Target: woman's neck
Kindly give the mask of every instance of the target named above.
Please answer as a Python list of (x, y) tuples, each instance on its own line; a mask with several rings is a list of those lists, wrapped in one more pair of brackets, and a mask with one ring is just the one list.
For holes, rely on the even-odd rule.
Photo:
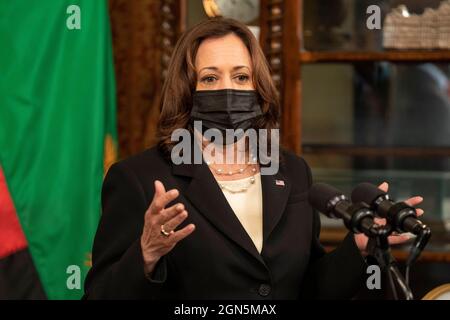
[(217, 180), (224, 181), (236, 180), (250, 177), (259, 172), (259, 166), (255, 157), (250, 154), (248, 144), (246, 141), (238, 141), (235, 143), (227, 145), (217, 145), (206, 139), (202, 135), (202, 143), (203, 157), (209, 168)]

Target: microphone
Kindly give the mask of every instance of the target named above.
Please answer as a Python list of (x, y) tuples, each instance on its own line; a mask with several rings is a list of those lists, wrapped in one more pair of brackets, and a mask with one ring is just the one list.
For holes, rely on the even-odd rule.
[(321, 212), (330, 218), (343, 219), (345, 225), (352, 233), (362, 233), (372, 237), (379, 234), (385, 230), (383, 228), (374, 222), (374, 214), (367, 204), (362, 203), (352, 204), (344, 194), (330, 185), (322, 183), (316, 183), (311, 188), (309, 192), (308, 199), (313, 208)]
[(415, 208), (408, 205), (404, 202), (400, 202), (396, 203), (390, 199), (388, 194), (372, 184), (368, 183), (360, 183), (353, 191), (351, 197), (354, 202), (365, 202), (378, 213), (380, 217), (388, 219), (397, 232), (409, 232), (418, 235), (425, 226), (417, 217)]
[(354, 202), (363, 202), (369, 204), (381, 218), (386, 218), (397, 232), (409, 232), (418, 236), (414, 244), (409, 258), (406, 264), (411, 264), (416, 260), (427, 243), (431, 235), (431, 230), (417, 218), (416, 211), (414, 207), (408, 205), (404, 202), (400, 202), (396, 203), (390, 199), (388, 194), (372, 184), (368, 183), (360, 183), (353, 191), (351, 197)]

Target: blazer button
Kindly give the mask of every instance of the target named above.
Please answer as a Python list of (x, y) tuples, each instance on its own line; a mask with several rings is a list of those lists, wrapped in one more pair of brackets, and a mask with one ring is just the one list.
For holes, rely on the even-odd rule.
[(258, 291), (259, 295), (263, 296), (264, 297), (268, 296), (270, 294), (271, 290), (271, 286), (267, 284), (261, 284)]

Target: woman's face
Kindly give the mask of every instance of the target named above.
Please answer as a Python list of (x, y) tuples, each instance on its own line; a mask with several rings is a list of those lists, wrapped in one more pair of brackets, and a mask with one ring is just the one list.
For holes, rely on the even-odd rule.
[(200, 45), (195, 60), (195, 65), (197, 76), (197, 81), (196, 90), (215, 90), (226, 89), (255, 90), (252, 79), (252, 67), (251, 58), (248, 50), (240, 38), (234, 34), (230, 34), (220, 38), (212, 38), (204, 40)]

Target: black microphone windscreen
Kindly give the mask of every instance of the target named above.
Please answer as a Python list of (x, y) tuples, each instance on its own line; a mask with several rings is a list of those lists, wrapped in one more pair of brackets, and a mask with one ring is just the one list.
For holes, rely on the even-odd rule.
[(386, 194), (385, 192), (381, 190), (376, 186), (372, 184), (364, 182), (365, 183), (361, 183), (352, 191), (351, 198), (353, 203), (365, 202), (365, 203), (370, 205), (379, 197)]
[(323, 213), (327, 213), (331, 209), (329, 206), (329, 202), (336, 197), (342, 196), (342, 192), (331, 186), (327, 184), (321, 183), (315, 183), (311, 188), (308, 196), (308, 200), (312, 207), (319, 211)]

